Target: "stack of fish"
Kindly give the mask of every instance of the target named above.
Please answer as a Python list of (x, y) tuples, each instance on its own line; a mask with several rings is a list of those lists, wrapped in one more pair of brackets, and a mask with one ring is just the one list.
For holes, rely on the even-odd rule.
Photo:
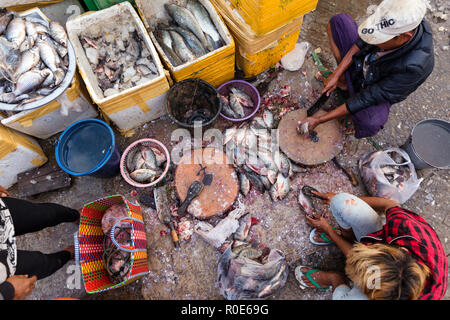
[(0, 102), (11, 104), (24, 104), (39, 100), (53, 92), (63, 80), (66, 74), (69, 64), (67, 35), (63, 26), (58, 22), (50, 22), (43, 18), (36, 12), (23, 17), (4, 9), (0, 9)]
[(288, 276), (288, 269), (286, 261), (281, 251), (277, 250), (266, 250), (265, 254), (257, 250), (245, 251), (247, 247), (235, 247), (233, 250), (230, 245), (220, 258), (218, 266), (218, 281), (221, 294), (228, 300), (261, 299), (266, 298), (284, 286)]
[(104, 96), (107, 97), (117, 94), (124, 90), (147, 83), (158, 76), (158, 71), (147, 45), (138, 33), (133, 22), (127, 21), (123, 22), (118, 22), (114, 27), (99, 31), (97, 26), (93, 30), (89, 29), (79, 35), (79, 39), (85, 51), (88, 60), (97, 79)]
[(173, 66), (177, 66), (194, 60), (202, 56), (223, 46), (224, 42), (211, 19), (208, 12), (202, 4), (197, 0), (188, 0), (186, 8), (170, 3), (165, 4), (165, 8), (172, 19), (174, 23), (167, 24), (163, 23), (159, 23), (155, 31), (155, 35), (156, 39)]
[(227, 116), (231, 118), (237, 119), (245, 117), (246, 113), (245, 108), (253, 108), (254, 104), (250, 96), (249, 97), (246, 93), (239, 89), (231, 86), (230, 91), (228, 96), (220, 95), (220, 99), (222, 100), (222, 113)]
[(164, 164), (167, 160), (165, 155), (162, 151), (155, 147), (145, 146), (139, 146), (132, 149), (128, 154), (126, 158), (126, 168), (128, 171), (130, 178), (139, 183), (150, 183), (156, 180), (163, 172), (162, 168)]
[(244, 123), (238, 128), (235, 126), (226, 130), (224, 140), (228, 161), (237, 167), (241, 192), (245, 197), (248, 193), (252, 184), (258, 191), (262, 193), (268, 190), (273, 201), (282, 200), (287, 195), (290, 190), (290, 177), (296, 172), (303, 170), (291, 162), (287, 156), (279, 149), (277, 138), (272, 136), (273, 120), (273, 116), (271, 112), (267, 110), (263, 112), (262, 117), (258, 116), (253, 118), (250, 123)]

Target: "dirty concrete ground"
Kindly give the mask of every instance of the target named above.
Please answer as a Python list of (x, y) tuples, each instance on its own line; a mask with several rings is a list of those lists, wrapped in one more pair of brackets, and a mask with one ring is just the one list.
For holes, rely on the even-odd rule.
[[(160, 237), (160, 230), (167, 230), (158, 220), (154, 211), (143, 206), (148, 237), (149, 265), (150, 273), (145, 277), (124, 287), (92, 295), (86, 294), (77, 269), (72, 261), (49, 278), (38, 281), (36, 288), (28, 299), (50, 299), (60, 297), (69, 297), (83, 299), (222, 299), (216, 284), (216, 268), (220, 254), (194, 233), (190, 242), (183, 243), (181, 249), (173, 250), (170, 237)], [(273, 203), (267, 192), (262, 196), (253, 189), (244, 201), (250, 207), (252, 215), (262, 221), (250, 231), (271, 247), (283, 249), (291, 271), (285, 286), (270, 299), (331, 299), (331, 293), (317, 290), (299, 290), (292, 269), (298, 264), (333, 270), (342, 270), (344, 265), (343, 256), (335, 246), (317, 247), (308, 241), (309, 227), (305, 225), (303, 216), (299, 214), (296, 198), (297, 190), (302, 184), (313, 183), (307, 174), (297, 174), (292, 183), (293, 190), (284, 200)], [(407, 139), (415, 123), (425, 118), (437, 118), (450, 120), (449, 107), (449, 84), (447, 77), (449, 70), (449, 22), (433, 17), (433, 12), (428, 12), (427, 17), (433, 29), (436, 64), (433, 73), (425, 83), (406, 100), (392, 107), (389, 120), (384, 129), (374, 138), (383, 148), (401, 146)], [(422, 215), (435, 229), (444, 245), (446, 253), (450, 254), (449, 174), (447, 170), (427, 169), (417, 172), (422, 179), (421, 188), (403, 206)], [(360, 0), (342, 1), (319, 0), (318, 9), (306, 15), (300, 36), (299, 41), (308, 40), (314, 48), (321, 47), (320, 57), (326, 67), (332, 69), (337, 66), (327, 45), (326, 24), (331, 16), (338, 13), (347, 12), (359, 23), (364, 18), (367, 6), (381, 1)], [(90, 177), (72, 178), (72, 187), (39, 195), (30, 199), (37, 202), (54, 202), (77, 208), (88, 202), (111, 194), (122, 194), (132, 201), (137, 201), (129, 193), (134, 189), (119, 176), (107, 180)], [(71, 224), (64, 224), (33, 234), (17, 237), (18, 249), (53, 252), (73, 242), (73, 235), (78, 228)], [(308, 82), (313, 89), (320, 89), (321, 84), (313, 78), (316, 69), (310, 56), (305, 63), (306, 77), (299, 72), (284, 72), (270, 85), (269, 92), (287, 84), (292, 86), (291, 97), (301, 96), (308, 102), (312, 102)], [(130, 143), (144, 137), (153, 137), (161, 141), (172, 149), (174, 144), (170, 142), (170, 134), (177, 127), (166, 117), (147, 124), (137, 130), (134, 136), (127, 138), (116, 134), (119, 146), (124, 150)], [(318, 186), (324, 191), (346, 191), (361, 195), (367, 194), (363, 186), (353, 187), (333, 164), (328, 163), (310, 170), (329, 177)], [(345, 165), (353, 168), (357, 173), (357, 162), (363, 154), (375, 148), (365, 139), (357, 140), (347, 135), (344, 148), (339, 158)], [(49, 139), (40, 142), (50, 161), (55, 162), (53, 145), (59, 134)], [(449, 12), (448, 2), (435, 0), (431, 2), (435, 12)], [(232, 124), (219, 118), (214, 126), (223, 129)], [(13, 197), (17, 189), (13, 187), (10, 191)], [(324, 207), (319, 205), (319, 211), (327, 211)], [(139, 192), (151, 192), (150, 188)], [(333, 188), (339, 184), (340, 190)], [(448, 291), (445, 299), (450, 298)]]

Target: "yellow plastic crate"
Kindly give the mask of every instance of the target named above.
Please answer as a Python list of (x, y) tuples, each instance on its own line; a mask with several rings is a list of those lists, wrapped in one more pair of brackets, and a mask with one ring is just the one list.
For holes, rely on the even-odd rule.
[(7, 1), (0, 5), (0, 7), (6, 7), (8, 10), (13, 11), (18, 11), (27, 10), (36, 7), (41, 7), (57, 3), (64, 1), (65, 0), (43, 0), (39, 1), (31, 0), (5, 0)]
[[(229, 0), (243, 18), (253, 29), (256, 35), (262, 36), (277, 29), (296, 18), (305, 14), (315, 9), (319, 0)], [(224, 2), (228, 0), (220, 0)]]
[(237, 44), (237, 50), (236, 59), (237, 67), (243, 71), (246, 77), (252, 77), (262, 72), (278, 62), (279, 62), (284, 55), (294, 49), (296, 43), (299, 35), (301, 26), (299, 26), (294, 30), (286, 33), (278, 40), (268, 47), (256, 53), (250, 53), (241, 48)]
[(178, 3), (177, 1), (171, 0), (156, 0), (151, 2), (146, 0), (136, 0), (136, 5), (153, 42), (162, 59), (163, 63), (170, 72), (172, 79), (176, 82), (191, 78), (199, 78), (207, 82), (216, 87), (234, 78), (235, 68), (235, 43), (223, 20), (209, 0), (198, 0), (205, 7), (217, 29), (220, 34), (225, 41), (226, 45), (199, 58), (189, 63), (186, 63), (176, 67), (172, 65), (157, 41), (152, 31), (157, 21), (163, 19), (168, 19), (164, 7), (164, 3)]

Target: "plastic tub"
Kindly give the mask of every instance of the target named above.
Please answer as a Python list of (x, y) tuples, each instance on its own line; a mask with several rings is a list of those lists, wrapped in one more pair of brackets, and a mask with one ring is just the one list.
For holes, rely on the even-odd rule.
[[(136, 141), (128, 146), (123, 153), (120, 162), (120, 170), (121, 174), (125, 181), (131, 185), (136, 187), (143, 188), (150, 187), (160, 182), (166, 175), (169, 169), (170, 165), (170, 155), (168, 149), (159, 141), (154, 139), (146, 138), (148, 139), (143, 139)], [(126, 163), (127, 157), (131, 150), (142, 145), (147, 146), (154, 147), (158, 149), (164, 153), (166, 157), (166, 162), (165, 167), (162, 174), (154, 181), (148, 184), (144, 184), (134, 181), (130, 176), (126, 167)]]
[(417, 170), (428, 168), (450, 169), (450, 122), (438, 119), (427, 119), (419, 122), (415, 125), (408, 140), (401, 148), (407, 152)]
[(225, 83), (218, 87), (217, 91), (222, 95), (227, 96), (229, 93), (232, 86), (244, 92), (249, 95), (253, 102), (254, 106), (253, 108), (248, 108), (244, 107), (245, 117), (236, 119), (225, 116), (222, 112), (220, 115), (224, 118), (233, 122), (239, 122), (247, 120), (254, 116), (259, 109), (260, 105), (260, 95), (257, 89), (253, 85), (248, 82), (241, 80), (232, 80)]
[(180, 126), (188, 128), (194, 128), (194, 121), (201, 121), (201, 127), (205, 127), (213, 123), (221, 112), (222, 105), (220, 101), (218, 93), (215, 87), (203, 80), (198, 78), (196, 79), (186, 79), (174, 85), (169, 91), (167, 95), (166, 105), (168, 114), (171, 120)]
[(73, 176), (82, 176), (89, 175), (102, 178), (109, 178), (115, 176), (119, 171), (119, 167), (121, 154), (119, 148), (116, 146), (114, 133), (109, 125), (102, 121), (97, 119), (86, 119), (77, 122), (68, 127), (59, 137), (55, 152), (57, 162), (61, 169)]

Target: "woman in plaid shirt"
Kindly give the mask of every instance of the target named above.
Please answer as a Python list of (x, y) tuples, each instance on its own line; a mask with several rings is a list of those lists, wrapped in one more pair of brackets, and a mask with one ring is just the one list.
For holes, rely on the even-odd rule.
[[(342, 251), (346, 257), (346, 274), (354, 285), (352, 289), (346, 283), (344, 275), (336, 272), (321, 271), (302, 266), (297, 267), (295, 271), (296, 277), (303, 287), (333, 288), (333, 299), (401, 299), (438, 300), (444, 296), (447, 288), (447, 259), (442, 244), (433, 228), (421, 216), (401, 207), (396, 201), (374, 197), (358, 197), (345, 193), (322, 193), (311, 191), (316, 195), (325, 198), (335, 219), (340, 226), (340, 230), (334, 230), (325, 218), (317, 215), (313, 218), (307, 217), (307, 223), (319, 230), (315, 234), (323, 233), (312, 239), (315, 243), (325, 244), (334, 242)], [(386, 222), (382, 223), (385, 214)]]

